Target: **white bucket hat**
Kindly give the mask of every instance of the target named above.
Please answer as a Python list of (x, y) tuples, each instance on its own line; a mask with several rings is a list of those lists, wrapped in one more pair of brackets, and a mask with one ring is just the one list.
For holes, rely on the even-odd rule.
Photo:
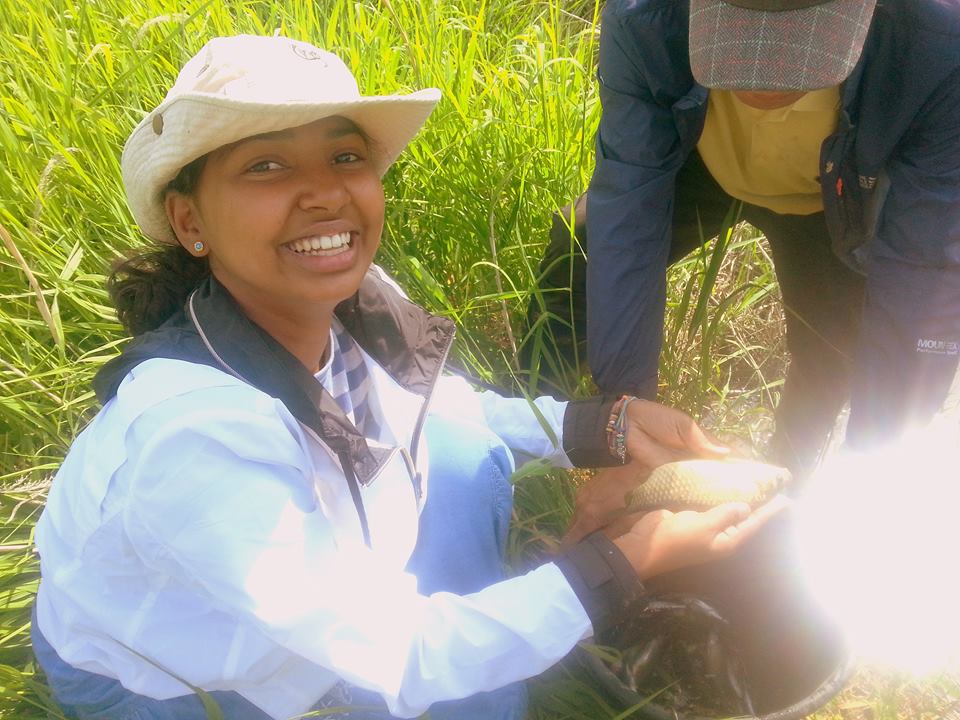
[(121, 162), (124, 187), (133, 216), (145, 235), (164, 243), (176, 243), (164, 209), (162, 191), (186, 164), (218, 148), (257, 134), (295, 127), (335, 115), (351, 119), (372, 139), (375, 164), (381, 176), (420, 129), (440, 97), (440, 90), (431, 88), (405, 95), (361, 96), (353, 74), (337, 56), (300, 41), (282, 37), (241, 35), (211, 39), (183, 68), (164, 100), (137, 125), (124, 146)]

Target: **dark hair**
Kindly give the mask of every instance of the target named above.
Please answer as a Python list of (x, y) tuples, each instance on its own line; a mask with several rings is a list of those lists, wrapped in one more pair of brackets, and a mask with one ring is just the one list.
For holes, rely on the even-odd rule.
[[(193, 256), (179, 244), (161, 246), (145, 251), (137, 251), (115, 262), (106, 283), (107, 289), (121, 323), (130, 335), (136, 336), (157, 328), (183, 306), (188, 296), (210, 273), (209, 263), (206, 257), (198, 258)], [(186, 195), (193, 195), (208, 156), (202, 156), (182, 168), (175, 178), (166, 185), (160, 194), (162, 199), (171, 191)]]

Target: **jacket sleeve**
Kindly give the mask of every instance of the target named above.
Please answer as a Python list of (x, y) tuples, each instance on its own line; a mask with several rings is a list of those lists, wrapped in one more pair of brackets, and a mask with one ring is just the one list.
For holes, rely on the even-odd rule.
[(913, 424), (926, 422), (940, 407), (956, 375), (960, 356), (960, 71), (953, 72), (926, 101), (887, 168), (889, 188), (867, 265), (866, 299), (856, 365), (852, 383), (851, 414), (847, 439), (856, 448), (885, 440)]
[(619, 460), (610, 454), (606, 441), (606, 426), (616, 397), (600, 396), (570, 401), (560, 401), (546, 396), (533, 399), (504, 397), (493, 391), (478, 392), (460, 376), (444, 376), (439, 381), (431, 408), (431, 414), (471, 420), (490, 428), (511, 450), (517, 465), (533, 460), (544, 460), (557, 467), (585, 467), (594, 468), (620, 465)]
[[(269, 682), (270, 663), (257, 663), (265, 643), (329, 669), (348, 682), (381, 694), (393, 715), (413, 718), (437, 701), (469, 696), (538, 674), (557, 662), (581, 639), (592, 634), (592, 621), (607, 617), (641, 589), (624, 565), (625, 560), (608, 547), (595, 546), (469, 595), (419, 594), (416, 578), (390, 559), (390, 549), (375, 551), (334, 529), (311, 492), (315, 484), (343, 482), (343, 478), (312, 465), (288, 417), (267, 405), (259, 409), (207, 409), (193, 417), (181, 414), (158, 423), (141, 416), (127, 437), (141, 449), (130, 459), (134, 479), (124, 518), (135, 552), (162, 577), (177, 578), (177, 587), (187, 587), (211, 607), (242, 619), (253, 631), (238, 632), (227, 658), (205, 657), (203, 663), (223, 663), (222, 687), (234, 683)], [(192, 679), (190, 653), (170, 652), (161, 659), (164, 666), (181, 678)], [(235, 678), (237, 662), (250, 672)], [(149, 655), (158, 648), (137, 648)]]
[(596, 383), (604, 393), (626, 393), (655, 398), (659, 354), (662, 338), (666, 272), (676, 175), (684, 159), (669, 99), (660, 96), (645, 67), (649, 59), (659, 67), (670, 67), (669, 61), (661, 57), (646, 58), (642, 53), (666, 53), (664, 39), (644, 36), (645, 19), (636, 17), (625, 18), (613, 11), (614, 2), (605, 9), (600, 42), (598, 77), (602, 114), (596, 140), (596, 167), (587, 194), (588, 263), (587, 268), (587, 331), (588, 359)]

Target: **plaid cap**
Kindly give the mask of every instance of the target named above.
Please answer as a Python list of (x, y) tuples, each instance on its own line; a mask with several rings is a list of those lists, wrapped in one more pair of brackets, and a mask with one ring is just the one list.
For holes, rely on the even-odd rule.
[(694, 78), (704, 87), (738, 90), (808, 91), (837, 85), (851, 73), (860, 56), (877, 0), (690, 0), (689, 44), (691, 68)]

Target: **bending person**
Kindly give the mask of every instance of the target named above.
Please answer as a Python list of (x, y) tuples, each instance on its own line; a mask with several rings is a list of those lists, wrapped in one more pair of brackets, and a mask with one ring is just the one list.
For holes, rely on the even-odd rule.
[[(590, 370), (600, 390), (655, 397), (663, 325), (666, 267), (716, 234), (735, 200), (742, 201), (742, 217), (760, 229), (769, 241), (784, 306), (790, 364), (776, 416), (775, 458), (802, 476), (811, 468), (841, 406), (850, 398), (849, 441), (858, 448), (893, 438), (907, 427), (930, 420), (945, 397), (960, 358), (960, 7), (958, 0), (680, 0), (610, 0), (603, 12), (598, 74), (602, 115), (596, 141), (596, 167), (586, 197), (575, 206), (576, 244), (566, 223), (557, 219), (541, 270), (550, 326), (570, 364), (585, 333)], [(545, 310), (531, 305), (532, 322)]]

